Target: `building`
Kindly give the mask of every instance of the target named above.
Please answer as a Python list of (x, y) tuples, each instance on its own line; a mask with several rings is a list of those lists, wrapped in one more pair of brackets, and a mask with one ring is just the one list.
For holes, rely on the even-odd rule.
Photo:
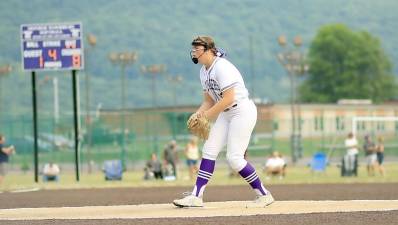
[[(299, 109), (301, 115), (300, 124), (301, 134), (303, 138), (310, 137), (318, 137), (326, 135), (345, 135), (352, 130), (353, 120), (354, 117), (398, 117), (398, 104), (382, 104), (378, 105), (367, 102), (359, 104), (355, 102), (340, 102), (340, 104), (300, 104)], [(127, 111), (127, 127), (138, 135), (152, 135), (155, 131), (159, 136), (174, 134), (172, 135), (187, 134), (186, 125), (186, 121), (198, 106), (194, 105), (190, 106), (170, 107), (159, 107), (156, 111), (151, 108), (144, 108)], [(290, 104), (258, 104), (258, 121), (254, 132), (257, 134), (272, 134), (273, 137), (280, 138), (286, 138), (290, 137), (291, 131), (291, 121), (292, 117)], [(388, 135), (395, 135), (398, 130), (398, 122), (392, 121), (376, 121), (370, 122), (360, 121), (355, 125), (358, 133), (378, 132)], [(119, 127), (119, 123), (120, 116), (118, 110), (101, 110), (101, 117), (105, 122), (116, 129)]]

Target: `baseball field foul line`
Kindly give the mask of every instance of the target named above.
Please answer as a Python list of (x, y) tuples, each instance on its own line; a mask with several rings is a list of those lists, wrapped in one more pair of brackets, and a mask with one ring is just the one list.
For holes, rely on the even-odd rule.
[(349, 201), (277, 201), (271, 205), (265, 208), (251, 207), (246, 206), (250, 202), (240, 201), (218, 202), (207, 202), (203, 208), (177, 208), (170, 204), (123, 205), (113, 206), (96, 206), (74, 207), (46, 208), (28, 208), (6, 209), (0, 210), (0, 220), (32, 220), (55, 219), (127, 219), (150, 218), (172, 218), (205, 217), (228, 216), (243, 216), (273, 214), (299, 214), (312, 213), (335, 212), (377, 211), (383, 211), (398, 210), (398, 200), (353, 200)]

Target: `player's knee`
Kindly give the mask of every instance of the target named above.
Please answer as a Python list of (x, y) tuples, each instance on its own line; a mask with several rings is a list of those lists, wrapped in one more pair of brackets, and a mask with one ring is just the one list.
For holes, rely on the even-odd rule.
[(244, 168), (246, 166), (247, 162), (244, 158), (245, 157), (237, 155), (231, 154), (227, 154), (227, 159), (229, 164), (234, 171), (238, 172)]
[(203, 151), (202, 154), (202, 158), (205, 158), (211, 160), (216, 160), (217, 156), (217, 154), (209, 152)]

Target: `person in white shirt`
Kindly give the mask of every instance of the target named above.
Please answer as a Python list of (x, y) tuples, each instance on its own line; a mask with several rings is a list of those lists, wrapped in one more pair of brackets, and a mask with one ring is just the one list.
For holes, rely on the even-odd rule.
[(52, 162), (45, 164), (44, 168), (43, 169), (43, 180), (44, 182), (51, 181), (59, 181), (59, 176), (60, 170), (58, 165)]
[(198, 170), (197, 165), (197, 164), (199, 157), (199, 151), (197, 142), (198, 142), (197, 138), (196, 137), (192, 137), (186, 146), (184, 153), (185, 153), (187, 166), (189, 167), (189, 178), (192, 179), (194, 178), (194, 174), (196, 174)]
[(229, 164), (233, 170), (237, 172), (252, 188), (257, 196), (257, 199), (252, 203), (264, 207), (274, 202), (274, 200), (270, 192), (265, 188), (251, 163), (244, 159), (244, 154), (248, 146), (252, 132), (255, 126), (257, 119), (257, 109), (253, 101), (249, 99), (249, 93), (240, 72), (230, 61), (225, 58), (225, 52), (216, 47), (214, 40), (208, 36), (200, 36), (192, 40), (191, 59), (194, 64), (198, 63), (202, 64), (199, 74), (203, 92), (203, 101), (201, 105), (193, 115), (199, 117), (205, 117), (215, 122), (210, 131), (208, 139), (205, 142), (202, 151), (202, 157), (195, 185), (191, 194), (181, 199), (174, 200), (173, 204), (179, 207), (203, 207), (203, 194), (206, 186), (213, 174), (217, 157), (221, 150), (226, 146), (227, 150), (226, 156)]
[(275, 151), (271, 154), (273, 155), (267, 159), (269, 160), (266, 161), (265, 167), (264, 169), (267, 175), (267, 179), (271, 179), (269, 178), (273, 175), (279, 175), (280, 180), (281, 179), (285, 176), (286, 170), (286, 163), (282, 156), (279, 152)]
[(357, 176), (357, 170), (358, 152), (359, 154), (358, 146), (358, 142), (353, 133), (349, 133), (346, 139), (345, 138), (345, 143), (346, 153), (344, 157), (344, 166), (342, 175), (344, 176), (348, 176), (353, 175)]

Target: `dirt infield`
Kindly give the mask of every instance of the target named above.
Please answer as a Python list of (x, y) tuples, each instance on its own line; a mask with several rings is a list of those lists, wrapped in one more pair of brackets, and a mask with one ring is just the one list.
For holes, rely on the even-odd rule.
[[(147, 224), (242, 224), (357, 224), (365, 225), (370, 224), (395, 224), (398, 219), (398, 210), (393, 211), (351, 212), (332, 212), (301, 214), (259, 215), (198, 218), (165, 218), (143, 219), (107, 219), (101, 220), (91, 219), (65, 220), (61, 219), (53, 220), (27, 220), (9, 221), (1, 220), (0, 224), (27, 224), (31, 225), (42, 224)], [(140, 204), (170, 203), (172, 199), (180, 197), (180, 193), (191, 189), (191, 187), (164, 187), (160, 188), (128, 188), (106, 189), (60, 190), (43, 190), (34, 192), (18, 193), (0, 193), (0, 208), (4, 209), (23, 208), (58, 207), (101, 206), (135, 205)], [(398, 184), (393, 182), (388, 184), (359, 184), (291, 185), (274, 185), (269, 187), (276, 199), (280, 201), (309, 200), (398, 200)], [(205, 201), (209, 202), (224, 201), (246, 201), (253, 198), (253, 194), (248, 186), (213, 186), (209, 185), (206, 191)], [(296, 213), (301, 213), (299, 206)]]

